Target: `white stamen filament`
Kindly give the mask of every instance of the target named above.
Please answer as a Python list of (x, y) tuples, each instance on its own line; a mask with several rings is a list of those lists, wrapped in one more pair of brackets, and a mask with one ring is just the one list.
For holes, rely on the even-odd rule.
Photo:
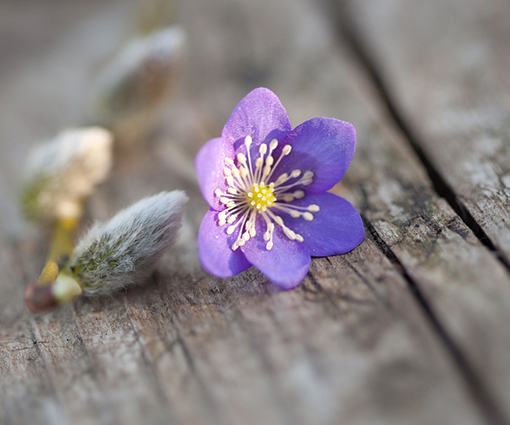
[[(226, 157), (223, 171), (227, 185), (226, 192), (218, 188), (214, 192), (220, 202), (227, 208), (218, 213), (218, 223), (221, 227), (227, 223), (226, 233), (231, 236), (238, 229), (238, 235), (231, 247), (234, 251), (256, 235), (256, 228), (257, 218), (260, 214), (266, 225), (266, 229), (263, 235), (267, 250), (271, 250), (274, 245), (273, 238), (276, 225), (280, 227), (283, 233), (288, 239), (303, 242), (304, 238), (287, 226), (280, 215), (275, 214), (276, 210), (289, 214), (293, 219), (302, 218), (308, 222), (314, 219), (313, 213), (317, 213), (320, 209), (318, 205), (298, 206), (291, 203), (297, 199), (305, 198), (305, 192), (300, 188), (313, 182), (314, 173), (308, 170), (294, 169), (287, 173), (281, 173), (276, 180), (272, 179), (273, 175), (283, 158), (291, 153), (292, 148), (289, 144), (282, 147), (280, 155), (276, 158), (272, 155), (278, 146), (278, 141), (274, 138), (269, 144), (263, 143), (258, 146), (258, 156), (252, 160), (251, 154), (252, 138), (248, 135), (244, 141), (246, 153), (238, 153), (235, 158), (237, 162)], [(288, 190), (296, 187), (294, 191)]]

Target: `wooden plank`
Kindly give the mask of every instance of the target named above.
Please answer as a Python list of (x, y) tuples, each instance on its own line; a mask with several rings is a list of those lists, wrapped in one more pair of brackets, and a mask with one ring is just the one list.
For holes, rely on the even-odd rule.
[[(0, 285), (10, 296), (0, 298), (2, 388), (4, 417), (12, 423), (175, 423), (376, 424), (484, 423), (482, 412), (401, 274), (370, 238), (360, 248), (346, 256), (315, 260), (304, 284), (293, 292), (278, 292), (254, 269), (230, 280), (213, 279), (198, 268), (193, 242), (186, 240), (174, 249), (148, 284), (111, 298), (86, 300), (34, 319), (20, 304), (22, 285), (37, 273), (44, 256), (44, 242), (25, 242), (14, 246), (2, 231), (1, 246), (11, 254), (0, 264), (2, 276), (9, 276)], [(185, 188), (190, 196), (189, 220), (192, 235), (206, 208), (199, 195), (192, 171), (193, 154), (206, 139), (217, 135), (234, 104), (254, 85), (266, 84), (279, 93), (295, 124), (318, 114), (353, 120), (359, 131), (359, 154), (339, 192), (356, 202), (384, 236), (391, 237), (384, 223), (395, 224), (408, 213), (418, 215), (422, 192), (439, 212), (423, 225), (424, 250), (436, 245), (445, 248), (445, 241), (425, 238), (436, 226), (444, 226), (456, 216), (436, 198), (415, 158), (384, 121), (357, 67), (331, 43), (332, 36), (318, 12), (308, 2), (211, 2), (195, 0), (182, 4), (182, 19), (190, 33), (190, 71), (180, 94), (169, 107), (160, 134), (117, 162), (113, 177), (89, 203), (90, 216), (103, 218), (141, 196), (162, 189)], [(462, 291), (447, 292), (441, 284), (446, 265), (460, 274), (455, 283), (468, 276), (467, 285), (473, 284), (472, 268), (462, 274), (465, 264), (446, 252), (436, 268), (423, 267), (423, 281), (432, 280), (439, 294), (451, 301)], [(488, 265), (498, 272), (490, 257), (460, 221), (455, 228), (467, 238), (456, 238), (452, 244), (489, 260)], [(62, 118), (48, 117), (46, 127), (33, 120), (28, 133), (52, 132)], [(56, 52), (37, 75), (40, 85), (55, 78), (50, 71), (60, 56)], [(456, 312), (461, 330), (467, 329), (462, 320), (475, 311), (464, 307)], [(66, 51), (65, 57), (79, 68), (81, 54)], [(9, 136), (9, 148), (23, 139), (16, 128)], [(10, 76), (12, 94), (27, 80)], [(417, 258), (411, 243), (401, 245), (410, 258)], [(7, 169), (15, 182), (19, 179), (19, 172), (12, 165)], [(87, 88), (86, 78), (79, 73), (77, 87)], [(69, 87), (64, 84), (59, 95), (65, 103)], [(473, 297), (482, 295), (481, 306), (487, 306), (486, 297), (474, 288)], [(477, 315), (469, 323), (488, 324)], [(27, 102), (13, 95), (12, 102)], [(75, 40), (88, 41), (74, 33)]]
[[(237, 57), (224, 53), (224, 56), (214, 57), (218, 50), (211, 48), (216, 44), (214, 39), (208, 38), (208, 42), (201, 46), (200, 55), (193, 56), (191, 59), (196, 61), (192, 69), (200, 70), (200, 80), (192, 80), (189, 89), (196, 91), (200, 102), (203, 104), (202, 109), (206, 111), (203, 115), (209, 116), (209, 114), (218, 113), (218, 102), (222, 102), (225, 97), (225, 93), (220, 91), (223, 89), (233, 90), (237, 89), (240, 93), (239, 97), (247, 91), (247, 89), (242, 89), (237, 87), (246, 87), (246, 82), (243, 78), (246, 71), (242, 64), (238, 66), (241, 70), (237, 73), (239, 81), (237, 82), (231, 75), (223, 76), (219, 76), (215, 75), (215, 84), (210, 84), (210, 80), (207, 78), (207, 74), (204, 70), (211, 66), (211, 63), (227, 63), (227, 69), (231, 62), (235, 63)], [(299, 82), (300, 76), (292, 73), (285, 74), (287, 81), (280, 81), (279, 76), (275, 73), (265, 77), (272, 88), (274, 83), (275, 84), (285, 90), (286, 85), (290, 86), (289, 93), (289, 100), (284, 103), (288, 106), (292, 116), (302, 114), (302, 119), (309, 118), (311, 113), (317, 113), (317, 108), (328, 103), (323, 100), (330, 99), (329, 109), (328, 113), (324, 112), (325, 115), (340, 115), (338, 109), (338, 98), (345, 98), (346, 92), (349, 93), (349, 89), (339, 83), (338, 93), (333, 91), (335, 95), (331, 94), (331, 87), (318, 87), (319, 94), (310, 91), (296, 95), (296, 80)], [(271, 45), (270, 39), (273, 35), (269, 29), (272, 28), (272, 25), (276, 26), (276, 22), (272, 22), (262, 18), (259, 13), (248, 5), (242, 5), (241, 22), (244, 22), (242, 18), (246, 19), (245, 25), (244, 29), (248, 31), (251, 28), (257, 28), (261, 31), (257, 35), (258, 39), (253, 43), (263, 45)], [(416, 163), (409, 159), (410, 155), (408, 154), (403, 157), (410, 162), (410, 171), (408, 171), (411, 177), (402, 178), (398, 183), (399, 185), (411, 178), (414, 182), (426, 179), (423, 173), (413, 173), (413, 168), (416, 168)], [(330, 78), (336, 82), (344, 80), (349, 80), (350, 77), (341, 73), (339, 69), (335, 68), (330, 68), (326, 66), (327, 70), (324, 73), (324, 78)], [(311, 58), (303, 55), (300, 62), (288, 56), (286, 58), (292, 66), (301, 69), (306, 69), (306, 63), (314, 61), (313, 53)], [(194, 116), (199, 115), (199, 119), (192, 126), (197, 129), (197, 133), (196, 139), (200, 140), (208, 137), (201, 136), (203, 124), (200, 119), (202, 114), (198, 114), (190, 108), (187, 115)], [(241, 49), (237, 45), (247, 42), (239, 35), (228, 38), (230, 44), (227, 50), (237, 51)], [(265, 60), (266, 63), (271, 63), (278, 64), (280, 59), (278, 59), (278, 50), (273, 41), (272, 45), (276, 52), (269, 51)], [(315, 54), (321, 58), (321, 67), (325, 67), (324, 57), (331, 53), (326, 47), (324, 51), (317, 48), (315, 44)], [(199, 9), (206, 8), (205, 13), (208, 17), (208, 24), (213, 26), (209, 17), (214, 15), (214, 13), (222, 13), (221, 11), (215, 12), (212, 10), (208, 10), (206, 5), (199, 7)], [(302, 28), (308, 28), (312, 27), (312, 31), (319, 31), (319, 37), (320, 33), (319, 25), (315, 26), (313, 21), (307, 21), (307, 25), (303, 25)], [(219, 125), (207, 136), (212, 137), (218, 133), (221, 126), (221, 117), (218, 117)], [(361, 121), (366, 120), (364, 113), (358, 110), (358, 120), (354, 119), (355, 116), (351, 113), (354, 121)], [(350, 101), (345, 101), (345, 109), (352, 109), (352, 105), (358, 99), (353, 99)], [(275, 21), (282, 17), (272, 9), (269, 15), (274, 16)], [(224, 105), (224, 116), (228, 115), (231, 105)], [(485, 254), (483, 248), (479, 245), (473, 248), (473, 252), (481, 251)], [(194, 23), (198, 28), (204, 24), (202, 21), (198, 20), (189, 22)], [(208, 93), (215, 90), (219, 91), (210, 95), (201, 95), (197, 93), (201, 91)], [(375, 155), (370, 158), (370, 166), (372, 167), (377, 158)], [(318, 99), (319, 97), (323, 102), (317, 101), (310, 106), (310, 99)], [(178, 130), (170, 129), (171, 125), (168, 123), (169, 132), (177, 134)], [(454, 218), (455, 214), (450, 209), (448, 219)], [(386, 165), (384, 173), (388, 172), (394, 164), (390, 166)], [(250, 23), (250, 20), (245, 18), (248, 16), (256, 21), (256, 23)], [(283, 19), (278, 25), (281, 31), (281, 27), (284, 26)], [(331, 98), (328, 98), (321, 90), (327, 91)], [(447, 220), (442, 216), (439, 221), (445, 223)], [(167, 158), (168, 163), (172, 163), (172, 158)], [(175, 120), (174, 125), (179, 126), (178, 120)], [(296, 105), (295, 109), (292, 114), (292, 105)], [(307, 35), (303, 35), (301, 41), (306, 39)], [(295, 34), (293, 29), (286, 29)], [(467, 231), (466, 227), (462, 227), (463, 231)], [(237, 102), (234, 95), (233, 103)], [(266, 39), (261, 34), (267, 34)], [(333, 104), (336, 109), (333, 113)], [(408, 195), (407, 193), (403, 194), (401, 191), (401, 195)], [(251, 64), (243, 65), (249, 67)], [(278, 6), (271, 7), (278, 9)], [(327, 34), (322, 34), (322, 36), (327, 36)], [(182, 112), (182, 116), (187, 114)], [(347, 114), (342, 116), (349, 116), (347, 111)], [(185, 125), (190, 125), (187, 121)], [(366, 107), (364, 104), (361, 109)], [(385, 140), (382, 144), (386, 145)], [(357, 97), (351, 94), (353, 98)], [(191, 168), (191, 159), (189, 162)], [(197, 8), (194, 4), (193, 8)], [(292, 18), (288, 21), (292, 22)], [(235, 40), (239, 40), (236, 44)], [(171, 156), (170, 152), (167, 156)], [(393, 156), (397, 155), (393, 152)], [(221, 17), (218, 19), (225, 19)], [(295, 121), (299, 122), (299, 119)]]
[(407, 125), (416, 137), (416, 142), (452, 190), (457, 198), (506, 260), (510, 264), (510, 225), (508, 218), (510, 211), (510, 160), (509, 106), (510, 94), (508, 77), (510, 68), (508, 40), (510, 36), (510, 7), (507, 1), (459, 0), (435, 0), (430, 2), (386, 1), (350, 2), (353, 19), (370, 56), (388, 88), (389, 96)]
[[(471, 68), (462, 69), (460, 61), (474, 38), (469, 31), (476, 31), (476, 27), (466, 28), (464, 18), (480, 11), (472, 3), (462, 5), (464, 15), (454, 20), (448, 30), (458, 35), (439, 38), (441, 32), (437, 28), (442, 20), (452, 18), (452, 2), (439, 5), (410, 3), (354, 3), (351, 10), (359, 31), (374, 57), (384, 81), (388, 81), (412, 131), (428, 137), (418, 139), (457, 193), (467, 205), (475, 201), (486, 206), (473, 215), (491, 238), (497, 228), (500, 233), (494, 242), (502, 250), (507, 249), (504, 219), (509, 204), (504, 191), (488, 174), (505, 166), (509, 138), (496, 136), (501, 155), (489, 164), (487, 158), (491, 143), (484, 144), (488, 134), (499, 134), (503, 124), (501, 110), (504, 100), (504, 91), (486, 90), (483, 103), (495, 106), (484, 122), (485, 129), (461, 128), (456, 124), (449, 130), (459, 132), (463, 137), (450, 137), (451, 132), (437, 132), (439, 115), (447, 116), (449, 111), (476, 110), (475, 104), (447, 103), (448, 93), (456, 91), (475, 103), (479, 101), (472, 91), (481, 87), (458, 83), (469, 78)], [(366, 204), (366, 215), (423, 293), (440, 322), (474, 367), (499, 406), (510, 416), (510, 379), (508, 370), (510, 339), (507, 329), (510, 298), (508, 269), (487, 252), (480, 250), (471, 232), (466, 232), (461, 220), (453, 214), (444, 201), (438, 202), (422, 184), (426, 177), (417, 178), (412, 185), (402, 183), (402, 170), (408, 160), (390, 155), (387, 171), (379, 174), (373, 168), (367, 169), (360, 200)], [(488, 83), (486, 78), (500, 69), (494, 64), (479, 70), (474, 81)], [(372, 141), (366, 148), (374, 158), (388, 155), (381, 144)], [(476, 167), (478, 177), (466, 172), (466, 166)], [(414, 27), (413, 37), (402, 35)], [(479, 187), (473, 184), (473, 178), (481, 178)], [(460, 43), (457, 50), (451, 46), (454, 42)], [(407, 190), (401, 192), (394, 189), (399, 186)], [(456, 69), (455, 78), (449, 66)], [(482, 62), (471, 63), (475, 68)], [(476, 51), (483, 50), (475, 43)], [(484, 54), (492, 54), (489, 48)]]

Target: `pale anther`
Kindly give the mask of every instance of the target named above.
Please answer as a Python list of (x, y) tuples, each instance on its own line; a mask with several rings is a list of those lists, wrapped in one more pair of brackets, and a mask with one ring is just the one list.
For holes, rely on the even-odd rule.
[(263, 238), (266, 243), (266, 249), (272, 249), (275, 225), (280, 226), (285, 236), (291, 240), (303, 241), (303, 237), (285, 225), (282, 217), (274, 212), (279, 212), (287, 214), (295, 219), (302, 218), (309, 221), (314, 219), (314, 213), (319, 211), (319, 206), (314, 204), (306, 206), (293, 205), (293, 201), (306, 197), (304, 190), (299, 189), (292, 191), (292, 188), (300, 188), (313, 182), (314, 172), (295, 169), (288, 173), (281, 173), (276, 180), (273, 176), (283, 157), (290, 154), (292, 150), (291, 145), (284, 145), (279, 155), (272, 156), (279, 143), (275, 138), (269, 144), (263, 143), (258, 146), (258, 154), (254, 156), (250, 148), (253, 142), (251, 136), (246, 136), (244, 142), (246, 153), (238, 152), (233, 160), (227, 157), (224, 161), (226, 165), (223, 171), (227, 185), (224, 192), (220, 187), (213, 191), (220, 201), (227, 208), (218, 214), (218, 224), (222, 226), (228, 223), (226, 231), (230, 236), (238, 228), (239, 235), (231, 247), (234, 251), (245, 244), (248, 240), (256, 236), (256, 227), (265, 221), (266, 230), (263, 234)]

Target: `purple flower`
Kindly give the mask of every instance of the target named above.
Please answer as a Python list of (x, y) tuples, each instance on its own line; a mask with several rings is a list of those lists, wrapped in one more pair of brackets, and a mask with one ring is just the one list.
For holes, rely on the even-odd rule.
[(195, 164), (202, 193), (210, 208), (203, 219), (198, 236), (198, 250), (202, 267), (213, 275), (224, 278), (233, 276), (254, 265), (269, 279), (282, 289), (293, 289), (306, 277), (312, 256), (326, 256), (346, 253), (358, 246), (364, 240), (364, 228), (359, 213), (348, 201), (327, 191), (340, 181), (349, 166), (355, 151), (355, 128), (349, 123), (330, 118), (318, 117), (307, 121), (292, 130), (288, 115), (276, 95), (266, 88), (258, 88), (249, 93), (235, 108), (223, 129), (221, 137), (208, 141), (197, 154)]

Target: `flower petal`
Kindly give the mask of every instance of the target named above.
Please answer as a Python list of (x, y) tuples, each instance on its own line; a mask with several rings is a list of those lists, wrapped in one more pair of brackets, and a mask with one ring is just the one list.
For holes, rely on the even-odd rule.
[(213, 194), (217, 188), (225, 192), (227, 188), (225, 177), (223, 173), (225, 167), (224, 158), (234, 158), (234, 151), (233, 146), (222, 138), (216, 138), (208, 141), (198, 152), (195, 159), (195, 166), (201, 191), (204, 198), (212, 208), (219, 210), (224, 209), (224, 206), (219, 202), (219, 198)]
[(255, 238), (249, 240), (241, 249), (245, 255), (248, 261), (258, 268), (266, 277), (279, 287), (285, 290), (293, 289), (301, 283), (307, 274), (310, 264), (311, 258), (306, 248), (302, 243), (288, 239), (279, 227), (276, 228), (273, 235), (273, 246), (271, 250), (266, 250), (266, 243), (263, 239), (263, 235), (265, 231), (265, 222), (260, 218), (257, 223), (257, 234)]
[(340, 181), (348, 168), (353, 157), (355, 149), (356, 131), (350, 123), (331, 118), (318, 117), (307, 121), (297, 127), (282, 141), (281, 145), (290, 144), (293, 150), (274, 173), (274, 180), (283, 172), (290, 172), (295, 169), (299, 169), (303, 172), (309, 170), (314, 173), (313, 182), (304, 188), (307, 193), (322, 193), (331, 188)]
[(243, 143), (247, 135), (252, 136), (254, 147), (262, 143), (268, 143), (273, 139), (281, 140), (292, 128), (288, 115), (286, 111), (278, 98), (273, 92), (266, 88), (257, 88), (244, 97), (238, 104), (233, 111), (223, 129), (222, 133), (222, 137), (233, 144), (236, 150), (244, 151)]
[(240, 250), (232, 251), (231, 247), (237, 236), (238, 230), (231, 235), (225, 233), (226, 228), (218, 226), (216, 216), (218, 212), (211, 208), (206, 214), (199, 229), (198, 236), (198, 249), (199, 257), (202, 267), (209, 273), (218, 277), (225, 278), (233, 276), (247, 269), (251, 266), (244, 254)]
[(293, 218), (286, 214), (280, 214), (288, 227), (303, 237), (305, 245), (311, 256), (317, 257), (342, 254), (350, 251), (357, 247), (364, 239), (365, 235), (364, 226), (359, 213), (347, 200), (331, 193), (324, 193), (315, 195), (309, 195), (302, 199), (294, 201), (291, 205), (306, 206), (313, 204), (320, 206), (320, 212), (312, 213), (314, 217), (312, 221), (308, 221), (303, 218)]

